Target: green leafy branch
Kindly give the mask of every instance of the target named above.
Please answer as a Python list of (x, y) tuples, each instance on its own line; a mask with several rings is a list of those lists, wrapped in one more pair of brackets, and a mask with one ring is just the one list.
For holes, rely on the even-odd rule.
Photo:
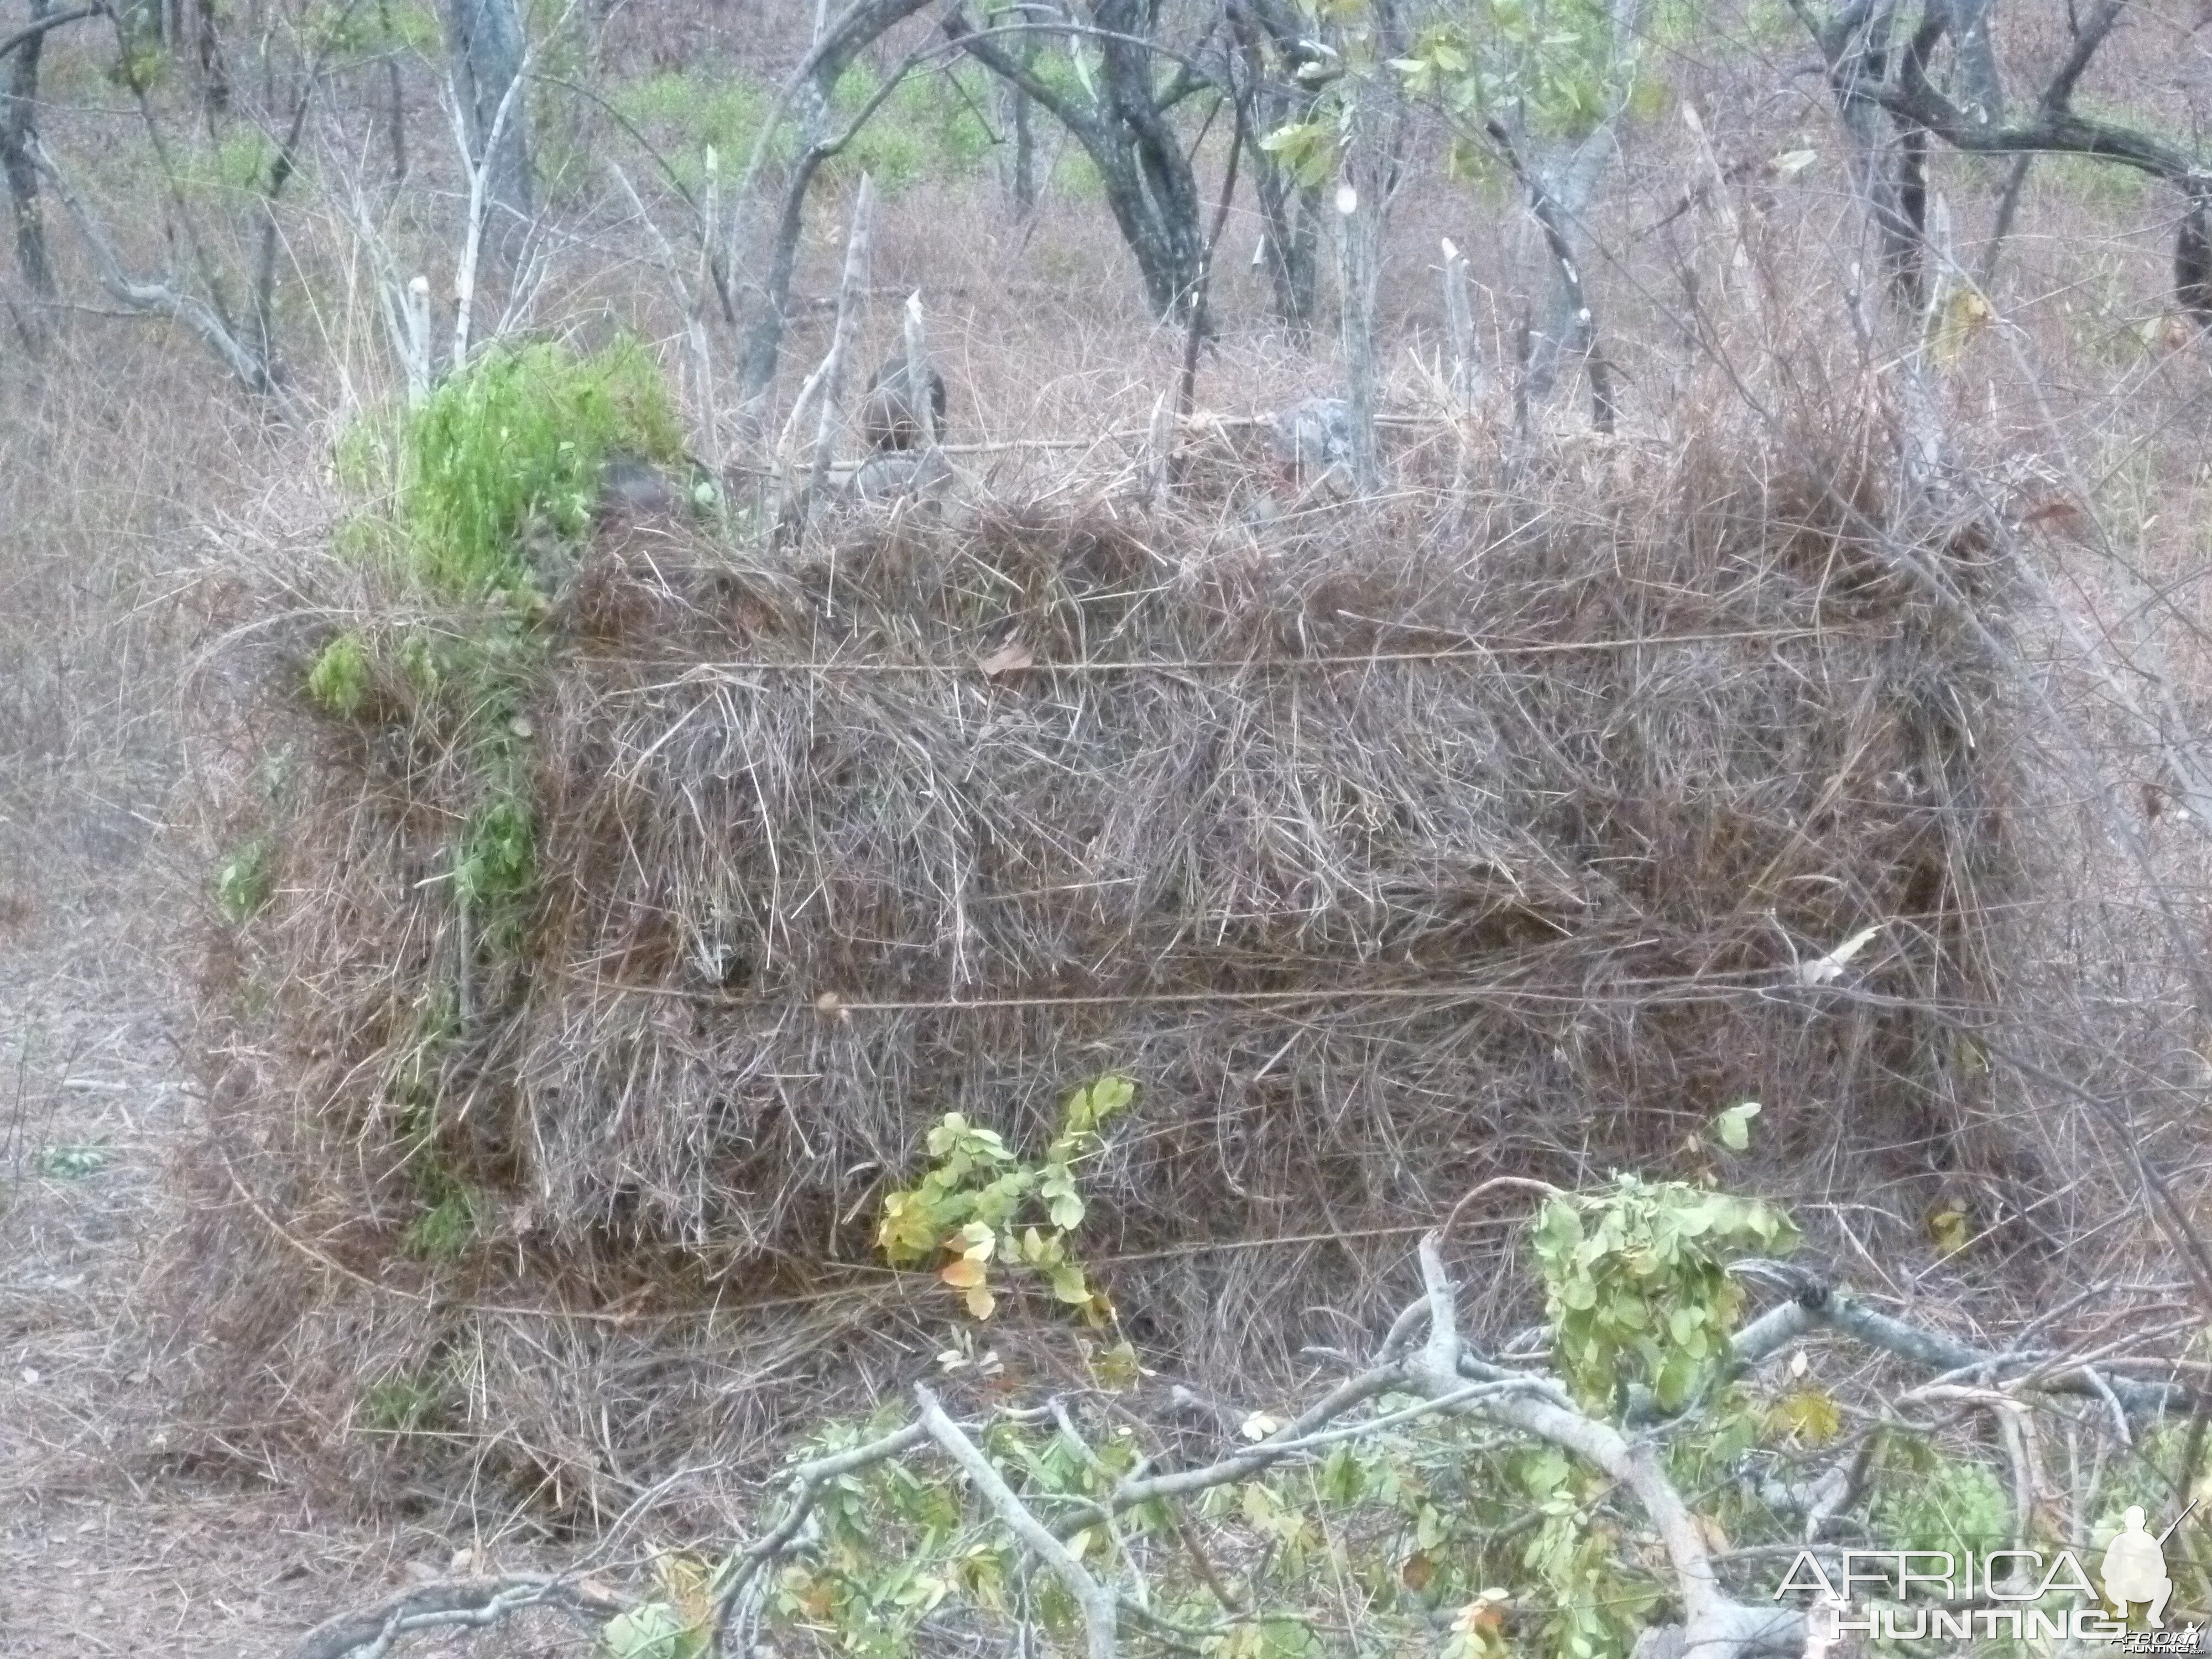
[(1584, 1407), (1618, 1412), (1632, 1384), (1649, 1387), (1662, 1410), (1675, 1412), (1705, 1390), (1723, 1365), (1745, 1294), (1728, 1271), (1729, 1261), (1744, 1255), (1784, 1255), (1799, 1237), (1788, 1218), (1771, 1205), (1676, 1182), (1649, 1182), (1623, 1175), (1596, 1193), (1557, 1196), (1545, 1203), (1534, 1240), (1560, 1375)]
[[(927, 1386), (865, 1423), (830, 1425), (797, 1452), (781, 1508), (718, 1565), (663, 1562), (658, 1589), (606, 1628), (608, 1659), (673, 1659), (774, 1646), (902, 1659), (951, 1622), (970, 1641), (1024, 1628), (1103, 1659), (1135, 1649), (1216, 1659), (1316, 1659), (1325, 1651), (1444, 1652), (1448, 1659), (1625, 1659), (1658, 1620), (1708, 1659), (1742, 1659), (1804, 1645), (1806, 1625), (1796, 1608), (1724, 1589), (1719, 1565), (1741, 1547), (1795, 1549), (1812, 1512), (1775, 1474), (1839, 1437), (1844, 1413), (1820, 1390), (1801, 1346), (1765, 1384), (1747, 1380), (1815, 1328), (1861, 1341), (1923, 1371), (2012, 1376), (1976, 1393), (2009, 1411), (2047, 1410), (2071, 1394), (2075, 1433), (2109, 1410), (2144, 1415), (2194, 1398), (2177, 1385), (2081, 1372), (2075, 1358), (2028, 1348), (1989, 1353), (1879, 1313), (1811, 1273), (1794, 1273), (1792, 1295), (1748, 1325), (1729, 1265), (1748, 1253), (1787, 1251), (1796, 1233), (1778, 1209), (1704, 1187), (1621, 1176), (1589, 1192), (1547, 1197), (1532, 1232), (1553, 1322), (1554, 1370), (1518, 1369), (1486, 1359), (1462, 1339), (1439, 1229), (1417, 1251), (1424, 1287), (1358, 1369), (1299, 1406), (1249, 1413), (1206, 1462), (1176, 1463), (1171, 1438), (1146, 1420), (1132, 1377), (1092, 1365), (1089, 1385), (957, 1421)], [(934, 1165), (884, 1218), (907, 1260), (967, 1261), (977, 1225), (1000, 1237), (1077, 1193), (1075, 1165), (1132, 1092), (1111, 1076), (1076, 1092), (1045, 1160), (1025, 1165), (993, 1133), (948, 1118), (931, 1139)], [(1942, 1549), (2027, 1535), (1984, 1449), (1954, 1433), (1935, 1388), (1887, 1396), (1870, 1439), (1827, 1450), (1872, 1484), (1856, 1501), (1890, 1547)], [(1680, 1407), (1660, 1439), (1612, 1421), (1638, 1378)], [(2114, 1504), (2158, 1500), (2155, 1488), (2106, 1479), (2100, 1459), (2100, 1540)], [(2142, 1433), (2154, 1458), (2193, 1457), (2182, 1422)], [(1748, 1103), (1715, 1120), (1713, 1138), (1740, 1149), (1754, 1114)]]
[(1081, 1310), (1094, 1325), (1113, 1317), (1111, 1303), (1091, 1285), (1068, 1243), (1086, 1213), (1073, 1166), (1103, 1146), (1103, 1127), (1133, 1099), (1135, 1085), (1125, 1078), (1109, 1073), (1073, 1092), (1064, 1103), (1060, 1128), (1039, 1164), (1022, 1163), (996, 1132), (972, 1125), (961, 1113), (947, 1114), (929, 1133), (926, 1146), (934, 1162), (917, 1185), (886, 1196), (877, 1241), (893, 1267), (909, 1267), (944, 1256), (937, 1274), (946, 1285), (963, 1293), (967, 1310), (977, 1319), (988, 1319), (997, 1306), (989, 1273), (993, 1261), (1029, 1269), (1046, 1280), (1057, 1301)]

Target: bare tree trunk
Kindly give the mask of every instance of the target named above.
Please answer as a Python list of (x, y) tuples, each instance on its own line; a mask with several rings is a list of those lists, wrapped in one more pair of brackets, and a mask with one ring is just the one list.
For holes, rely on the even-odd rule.
[(1036, 191), (1035, 142), (1032, 102), (1028, 94), (1018, 87), (1012, 88), (1010, 118), (1013, 149), (1011, 187), (1012, 205), (1016, 218), (1026, 220), (1035, 210)]
[(1476, 407), (1485, 391), (1482, 362), (1474, 326), (1469, 276), (1466, 257), (1451, 240), (1443, 240), (1443, 291), (1450, 357), (1448, 383), (1455, 415), (1464, 414)]
[(1828, 64), (1840, 123), (1848, 140), (1848, 163), (1854, 190), (1865, 206), (1878, 238), (1883, 264), (1905, 309), (1917, 313), (1921, 301), (1920, 212), (1923, 206), (1924, 135), (1918, 155), (1901, 149), (1895, 123), (1875, 92), (1886, 78), (1895, 20), (1889, 0), (1852, 0), (1819, 31), (1819, 43)]
[(1203, 258), (1202, 205), (1190, 161), (1168, 118), (1174, 95), (1155, 87), (1158, 55), (1146, 44), (1157, 33), (1158, 7), (1151, 0), (1093, 0), (1091, 10), (1100, 65), (1096, 100), (1076, 96), (1036, 74), (1005, 42), (1024, 38), (1019, 30), (1000, 31), (999, 39), (975, 29), (957, 9), (946, 16), (945, 32), (994, 74), (1013, 83), (1050, 112), (1083, 147), (1099, 173), (1108, 204), (1138, 265), (1152, 306), (1164, 318), (1183, 320), (1195, 302)]
[[(40, 195), (39, 174), (30, 150), (36, 131), (36, 114), (43, 36), (33, 36), (13, 52), (6, 97), (0, 100), (0, 170), (4, 172), (9, 194), (17, 266), (27, 287), (40, 299), (52, 299), (56, 289), (47, 251)], [(28, 0), (31, 21), (42, 21), (50, 14), (51, 0)]]
[[(1634, 81), (1634, 68), (1645, 0), (1613, 0), (1609, 7), (1610, 52), (1615, 90), (1609, 107), (1588, 133), (1571, 149), (1547, 161), (1526, 130), (1510, 131), (1505, 141), (1534, 201), (1545, 204), (1535, 214), (1554, 265), (1555, 281), (1540, 330), (1532, 337), (1533, 353), (1527, 365), (1532, 391), (1540, 397), (1549, 393), (1565, 356), (1592, 349), (1595, 341), (1581, 277), (1588, 239), (1580, 230), (1598, 183), (1617, 151), (1619, 130)], [(1597, 392), (1603, 371), (1601, 360), (1592, 366), (1592, 388), (1601, 407), (1609, 407), (1609, 400)]]
[(1988, 25), (1992, 0), (1946, 0), (1949, 30), (1955, 54), (1954, 78), (1957, 100), (1973, 118), (1984, 125), (1997, 125), (2004, 118), (2004, 98), (2002, 78)]
[[(733, 325), (743, 325), (737, 365), (739, 419), (750, 434), (758, 432), (764, 403), (779, 363), (808, 192), (822, 166), (841, 151), (873, 115), (916, 60), (913, 56), (881, 82), (876, 94), (839, 134), (830, 130), (830, 94), (837, 82), (861, 52), (899, 22), (929, 3), (929, 0), (855, 0), (830, 22), (788, 82), (767, 119), (732, 201), (727, 239), (713, 272), (725, 315)], [(752, 243), (753, 198), (770, 139), (795, 103), (801, 110), (806, 147), (791, 166), (766, 248)]]
[(1310, 119), (1318, 93), (1296, 78), (1298, 69), (1318, 59), (1297, 8), (1287, 0), (1246, 0), (1231, 9), (1230, 18), (1242, 46), (1254, 91), (1255, 115), (1247, 138), (1262, 225), (1261, 258), (1267, 269), (1278, 315), (1300, 334), (1310, 328), (1318, 301), (1318, 248), (1323, 219), (1320, 191), (1300, 183), (1295, 173), (1262, 146), (1266, 135), (1285, 125)]
[(1610, 370), (1583, 280), (1569, 218), (1550, 194), (1543, 179), (1524, 163), (1503, 124), (1494, 121), (1488, 125), (1489, 135), (1528, 193), (1529, 208), (1552, 256), (1565, 320), (1549, 343), (1550, 363), (1524, 361), (1525, 378), (1540, 396), (1549, 390), (1557, 362), (1563, 354), (1578, 355), (1584, 360), (1591, 397), (1593, 425), (1601, 432), (1613, 431), (1616, 412)]
[(212, 114), (220, 114), (228, 109), (231, 93), (227, 66), (222, 54), (219, 31), (216, 0), (195, 0), (193, 44), (196, 60), (202, 83), (202, 98), (206, 109)]
[[(1027, 220), (1035, 209), (1036, 188), (1035, 130), (1033, 100), (1019, 82), (1000, 81), (1000, 110), (1006, 131), (1003, 141), (1006, 145), (1003, 174), (1012, 214), (1018, 222)], [(1025, 71), (1033, 72), (1036, 46), (1035, 35), (1023, 35), (1012, 52)], [(1003, 19), (1020, 22), (1023, 14), (1018, 7), (1011, 12), (994, 13), (990, 21), (996, 28)]]
[[(409, 168), (405, 137), (404, 92), (398, 52), (391, 51), (386, 59), (388, 99), (388, 133), (391, 159), (391, 180), (395, 185), (404, 179)], [(388, 0), (380, 0), (380, 17), (384, 34), (388, 41), (395, 35)]]
[(517, 0), (447, 0), (447, 23), (452, 72), (471, 147), (470, 163), (485, 166), (486, 196), (495, 221), (485, 240), (486, 250), (499, 268), (510, 266), (519, 249), (521, 232), (533, 215), (534, 196), (526, 118), (526, 97), (517, 97), (503, 125), (495, 121), (510, 86), (522, 72), (526, 44)]
[(1339, 277), (1340, 340), (1351, 409), (1351, 469), (1356, 487), (1363, 493), (1373, 489), (1379, 476), (1375, 439), (1378, 371), (1375, 319), (1383, 195), (1380, 171), (1356, 143), (1346, 155), (1346, 183), (1340, 191)]

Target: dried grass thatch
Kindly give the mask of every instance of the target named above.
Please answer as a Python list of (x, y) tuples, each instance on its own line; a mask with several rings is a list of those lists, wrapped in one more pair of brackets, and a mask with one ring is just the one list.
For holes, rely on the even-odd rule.
[[(298, 689), (335, 616), (391, 664), (425, 630), (465, 637), (481, 621), (426, 611), (322, 554), (279, 560), (296, 620), (288, 642), (253, 629), (222, 817), (230, 842), (265, 836), (273, 896), (249, 923), (216, 928), (206, 1006), (212, 1114), (191, 1176), (206, 1203), (179, 1281), (211, 1356), (201, 1401), (232, 1444), (381, 1427), (617, 1505), (653, 1471), (803, 1417), (835, 1376), (884, 1387), (940, 1346), (951, 1306), (928, 1278), (884, 1273), (870, 1246), (879, 1199), (951, 1109), (1037, 1145), (1068, 1086), (1109, 1066), (1140, 1081), (1139, 1106), (1092, 1175), (1085, 1247), (1144, 1352), (1201, 1375), (1279, 1367), (1387, 1303), (1412, 1236), (1483, 1177), (1681, 1165), (1715, 1109), (1749, 1096), (1766, 1103), (1756, 1163), (1730, 1175), (1789, 1197), (1847, 1196), (2026, 1154), (1984, 1127), (1938, 1011), (1987, 1003), (1992, 921), (2009, 891), (2011, 763), (1990, 665), (1900, 574), (1867, 455), (1830, 441), (1817, 467), (1716, 437), (1662, 451), (1607, 443), (1510, 488), (1322, 507), (1254, 529), (1190, 505), (988, 507), (958, 524), (863, 515), (817, 550), (780, 562), (666, 521), (608, 530), (562, 587), (507, 727), (536, 815), (538, 885), (506, 948), (453, 902), (451, 871), (485, 787), (451, 696), (383, 668), (350, 720), (316, 712)], [(429, 1170), (475, 1194), (458, 1252), (424, 1248)], [(1838, 983), (1808, 988), (1795, 964), (1877, 921), (1886, 928)], [(296, 764), (272, 795), (261, 757), (289, 747)], [(1919, 552), (1957, 564), (1966, 542), (1931, 532)]]

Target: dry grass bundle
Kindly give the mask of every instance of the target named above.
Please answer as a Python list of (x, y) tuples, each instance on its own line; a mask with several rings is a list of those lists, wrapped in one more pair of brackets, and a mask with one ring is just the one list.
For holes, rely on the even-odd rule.
[[(1139, 1081), (1139, 1103), (1089, 1179), (1085, 1247), (1144, 1352), (1205, 1376), (1279, 1365), (1383, 1305), (1412, 1237), (1481, 1178), (1698, 1164), (1698, 1132), (1732, 1101), (1764, 1100), (1760, 1150), (1728, 1179), (1800, 1200), (1854, 1197), (1996, 1161), (2033, 1187), (2033, 1159), (1984, 1127), (1945, 1020), (1990, 1005), (1994, 919), (2011, 890), (2012, 756), (1990, 665), (1896, 570), (1869, 453), (1830, 439), (1812, 471), (1752, 441), (1712, 435), (1669, 450), (1607, 444), (1506, 488), (1314, 507), (1254, 531), (1190, 502), (866, 517), (783, 559), (667, 520), (605, 528), (538, 622), (424, 605), (319, 552), (282, 560), (291, 634), (255, 628), (222, 802), (240, 923), (216, 926), (206, 998), (212, 1117), (191, 1176), (205, 1201), (179, 1284), (211, 1344), (202, 1403), (232, 1445), (355, 1428), (460, 1444), (488, 1470), (619, 1504), (654, 1470), (805, 1417), (822, 1387), (882, 1386), (940, 1347), (950, 1307), (929, 1276), (886, 1274), (871, 1247), (880, 1196), (914, 1170), (925, 1129), (951, 1109), (1041, 1146), (1064, 1090), (1109, 1066)], [(1797, 964), (1877, 921), (1884, 931), (1833, 985)], [(1970, 544), (1930, 531), (1920, 555), (1958, 562)]]

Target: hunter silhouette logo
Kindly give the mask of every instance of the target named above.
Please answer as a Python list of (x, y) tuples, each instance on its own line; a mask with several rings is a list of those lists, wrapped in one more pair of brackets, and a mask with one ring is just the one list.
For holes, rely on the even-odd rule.
[(2148, 1533), (2144, 1510), (2132, 1505), (2124, 1513), (2124, 1528), (2107, 1547), (2101, 1567), (2106, 1597), (2118, 1619), (2127, 1620), (2131, 1604), (2148, 1603), (2148, 1622), (2153, 1629), (2164, 1629), (2163, 1613), (2173, 1587), (2166, 1570), (2163, 1545), (2196, 1506), (2194, 1502), (2155, 1540)]

